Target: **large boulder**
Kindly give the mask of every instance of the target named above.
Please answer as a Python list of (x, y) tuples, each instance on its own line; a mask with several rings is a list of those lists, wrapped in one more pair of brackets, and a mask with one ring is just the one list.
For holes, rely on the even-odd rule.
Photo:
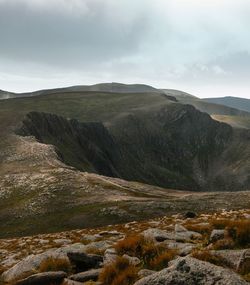
[(99, 255), (93, 254), (87, 254), (83, 252), (68, 252), (67, 254), (70, 261), (72, 265), (74, 265), (76, 272), (80, 272), (85, 271), (90, 269), (94, 269), (99, 268), (103, 265), (103, 257)]
[(202, 261), (196, 259), (191, 257), (187, 257), (181, 258), (181, 257), (171, 262), (170, 263), (170, 267), (137, 281), (134, 285), (248, 285), (249, 283), (243, 280), (240, 276), (233, 272), (227, 269)]
[(156, 228), (149, 228), (143, 232), (143, 236), (146, 238), (154, 240), (158, 242), (161, 242), (167, 240), (172, 240), (176, 237), (175, 236), (173, 232), (169, 232)]
[(58, 272), (47, 272), (35, 274), (28, 277), (24, 279), (17, 282), (16, 285), (36, 285), (55, 284), (53, 285), (59, 284), (57, 285), (61, 284), (64, 279), (67, 275), (65, 272), (60, 271)]
[(240, 261), (241, 260), (242, 260), (243, 255), (245, 251), (245, 249), (241, 249), (233, 250), (228, 249), (224, 250), (211, 250), (211, 253), (214, 255), (222, 257), (225, 261), (228, 267), (229, 267), (235, 270), (239, 267)]

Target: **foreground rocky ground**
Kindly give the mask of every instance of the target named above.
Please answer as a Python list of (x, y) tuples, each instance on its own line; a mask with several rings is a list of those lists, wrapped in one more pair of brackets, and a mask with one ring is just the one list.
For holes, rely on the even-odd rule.
[(224, 210), (213, 214), (202, 214), (198, 215), (192, 212), (153, 219), (145, 222), (133, 222), (93, 229), (74, 230), (59, 233), (30, 236), (12, 239), (0, 239), (0, 257), (1, 283), (22, 285), (29, 284), (64, 284), (85, 284), (122, 285), (131, 284), (142, 285), (173, 284), (177, 285), (186, 284), (237, 285), (249, 284), (250, 278), (250, 210), (244, 210), (228, 211)]

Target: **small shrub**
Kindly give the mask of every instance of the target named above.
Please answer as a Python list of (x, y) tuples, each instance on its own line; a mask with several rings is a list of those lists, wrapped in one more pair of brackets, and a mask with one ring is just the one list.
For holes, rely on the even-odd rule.
[(71, 266), (70, 262), (66, 259), (61, 258), (57, 258), (49, 257), (41, 263), (39, 268), (39, 272), (57, 271), (71, 272)]
[(212, 220), (212, 222), (213, 226), (217, 229), (226, 229), (228, 237), (234, 240), (236, 246), (239, 247), (246, 247), (250, 245), (250, 220), (243, 219), (237, 220), (221, 219), (217, 219), (219, 220)]
[(118, 242), (115, 246), (116, 251), (119, 255), (128, 254), (128, 255), (137, 257), (141, 260), (142, 260), (143, 265), (146, 269), (151, 267), (150, 262), (153, 260), (167, 250), (165, 246), (157, 245), (155, 245), (155, 244), (152, 240), (146, 239), (141, 235), (135, 235), (133, 236), (129, 236)]
[(116, 261), (113, 263), (105, 267), (104, 268), (101, 273), (99, 277), (99, 283), (100, 281), (102, 285), (127, 285), (134, 284), (138, 277), (137, 275), (138, 271), (138, 269), (134, 266), (130, 264), (128, 259), (123, 257), (117, 257)]
[(127, 254), (131, 256), (136, 256), (140, 255), (142, 250), (142, 246), (145, 242), (144, 237), (141, 235), (134, 235), (126, 237), (122, 240), (119, 241), (115, 246), (115, 248), (118, 254), (120, 255)]
[(236, 226), (236, 241), (239, 246), (246, 246), (250, 245), (250, 221), (246, 220), (248, 221), (243, 221), (239, 222)]
[(218, 255), (212, 254), (210, 251), (206, 250), (199, 250), (201, 251), (195, 250), (192, 254), (193, 257), (197, 259), (211, 263), (216, 265), (219, 266), (225, 267), (226, 266), (230, 266), (226, 260), (222, 257)]
[(160, 270), (167, 267), (169, 262), (170, 261), (174, 259), (177, 256), (178, 252), (177, 250), (173, 249), (169, 249), (167, 250), (158, 256), (155, 257), (150, 263), (150, 268), (153, 270)]
[(117, 275), (111, 284), (112, 285), (127, 285), (134, 284), (135, 282), (138, 278), (138, 271), (135, 267), (131, 266), (122, 271), (118, 276)]

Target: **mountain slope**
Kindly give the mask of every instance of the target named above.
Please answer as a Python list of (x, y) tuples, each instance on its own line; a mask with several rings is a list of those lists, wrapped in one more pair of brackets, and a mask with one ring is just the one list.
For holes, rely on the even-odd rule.
[[(199, 190), (246, 190), (249, 186), (249, 139), (246, 132), (233, 130), (227, 125), (219, 123), (211, 119), (207, 114), (199, 112), (193, 107), (171, 101), (160, 93), (115, 93), (73, 92), (27, 98), (5, 100), (0, 104), (1, 133), (6, 132), (6, 138), (15, 130), (20, 129), (23, 121), (26, 128), (25, 135), (33, 135), (41, 142), (55, 145), (64, 162), (81, 170), (88, 171), (156, 185), (178, 189)], [(38, 114), (25, 120), (27, 114), (34, 111), (39, 112), (53, 113), (65, 118), (49, 117)], [(228, 156), (227, 151), (236, 149), (241, 145), (245, 146), (232, 161)], [(240, 160), (245, 162), (234, 172), (234, 167)], [(98, 124), (85, 124), (89, 122), (102, 122), (105, 128)], [(80, 122), (68, 122), (67, 118), (76, 119)], [(99, 137), (106, 145), (96, 142)], [(98, 160), (98, 168), (93, 160)], [(240, 140), (241, 144), (233, 143)], [(91, 159), (86, 155), (91, 153)], [(241, 172), (241, 178), (236, 177)], [(240, 139), (240, 133), (244, 134)], [(79, 124), (85, 122), (84, 126)], [(90, 136), (91, 131), (94, 135)]]
[(214, 98), (210, 98), (202, 99), (205, 101), (210, 103), (214, 103), (227, 106), (241, 110), (245, 111), (250, 112), (250, 99), (236, 97), (232, 97), (228, 96), (229, 97)]
[[(169, 189), (207, 190), (212, 191), (249, 190), (250, 156), (250, 135), (248, 130), (234, 129), (228, 125), (212, 120), (208, 114), (202, 113), (191, 106), (177, 103), (160, 93), (65, 92), (56, 94), (46, 94), (35, 97), (2, 100), (0, 106), (0, 233), (5, 236), (56, 231), (81, 227), (98, 226), (113, 223), (131, 221), (137, 219), (145, 219), (149, 217), (190, 210), (204, 211), (214, 209), (238, 207), (249, 201), (239, 197), (246, 197), (242, 194), (225, 193), (211, 194), (183, 192)], [(164, 186), (164, 188), (143, 184), (139, 182)], [(129, 179), (133, 183), (118, 178)], [(101, 176), (100, 173), (114, 177)]]

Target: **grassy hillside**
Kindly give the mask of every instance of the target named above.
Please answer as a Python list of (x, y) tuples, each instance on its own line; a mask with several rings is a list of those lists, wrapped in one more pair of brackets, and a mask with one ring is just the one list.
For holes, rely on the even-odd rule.
[(214, 103), (227, 106), (241, 110), (245, 111), (250, 112), (250, 99), (235, 97), (223, 97), (219, 98), (207, 98), (203, 100), (210, 103)]

